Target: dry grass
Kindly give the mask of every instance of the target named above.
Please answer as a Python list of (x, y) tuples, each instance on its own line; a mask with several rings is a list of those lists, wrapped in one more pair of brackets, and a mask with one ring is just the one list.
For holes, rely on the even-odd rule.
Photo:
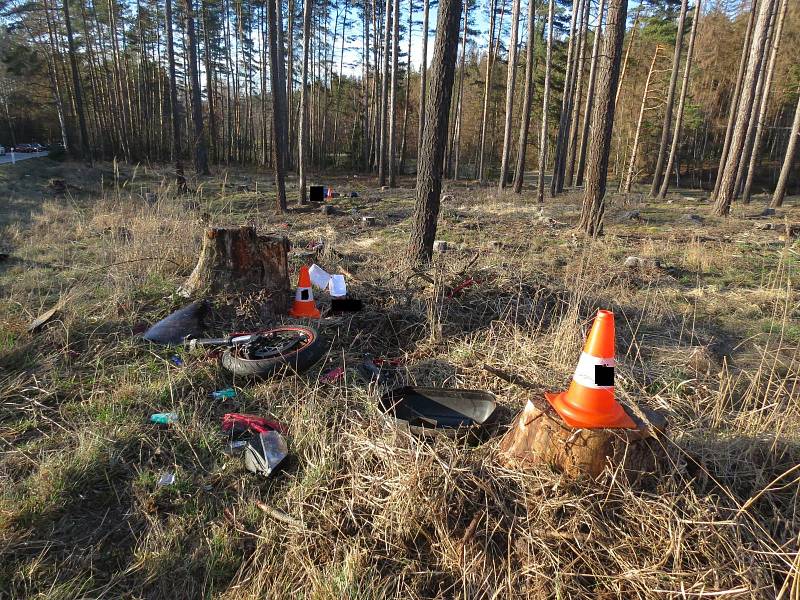
[[(233, 170), (205, 181), (191, 197), (176, 197), (159, 170), (121, 168), (121, 179), (104, 187), (84, 173), (83, 194), (43, 200), (30, 218), (8, 224), (2, 239), (14, 257), (0, 269), (0, 597), (17, 598), (457, 598), (798, 598), (800, 418), (800, 321), (797, 244), (779, 242), (774, 231), (757, 232), (741, 217), (694, 226), (680, 219), (687, 211), (708, 215), (706, 207), (680, 204), (641, 206), (645, 222), (615, 222), (620, 207), (610, 209), (607, 236), (593, 243), (540, 219), (530, 200), (456, 185), (440, 216), (440, 236), (461, 246), (443, 256), (425, 278), (415, 277), (399, 260), (408, 234), (413, 186), (383, 195), (357, 186), (363, 198), (339, 200), (339, 217), (295, 210), (280, 218), (271, 213), (269, 177)], [(137, 325), (154, 322), (182, 303), (173, 293), (195, 261), (204, 212), (216, 223), (256, 223), (261, 230), (286, 232), (298, 250), (321, 239), (326, 245), (317, 260), (330, 271), (347, 268), (351, 291), (368, 302), (368, 311), (322, 322), (331, 349), (325, 361), (303, 375), (254, 383), (230, 379), (212, 362), (186, 354), (184, 368), (169, 363), (171, 352), (143, 346), (132, 335)], [(502, 431), (531, 394), (567, 385), (591, 316), (599, 306), (616, 311), (621, 397), (667, 413), (671, 431), (661, 439), (670, 461), (658, 476), (632, 480), (610, 469), (598, 482), (573, 482), (546, 468), (520, 474), (499, 465), (494, 456)], [(502, 403), (502, 424), (480, 446), (447, 438), (423, 441), (386, 429), (371, 391), (352, 378), (336, 384), (319, 384), (319, 373), (367, 353), (403, 359), (403, 375), (410, 383), (491, 389)], [(289, 425), (292, 456), (285, 470), (269, 480), (256, 479), (222, 451), (218, 416), (232, 410), (272, 415)], [(246, 299), (219, 297), (212, 334), (261, 322), (259, 307)], [(35, 336), (24, 333), (28, 320), (66, 296), (60, 318)], [(576, 217), (575, 197), (545, 206), (545, 215), (570, 225)], [(513, 372), (532, 382), (534, 390), (519, 389), (484, 372), (485, 363)], [(151, 411), (176, 410), (183, 420), (169, 431), (145, 424)], [(662, 266), (630, 271), (621, 262), (629, 254), (660, 259)], [(240, 396), (225, 405), (206, 399), (207, 391), (235, 385)], [(259, 500), (290, 515), (300, 524), (278, 522), (256, 508)], [(469, 275), (480, 282), (452, 299), (447, 291)], [(357, 214), (377, 215), (378, 228), (361, 229)], [(159, 192), (159, 202), (151, 208), (140, 198), (143, 188)], [(175, 486), (157, 487), (160, 472), (175, 471)], [(340, 180), (335, 188), (351, 189), (355, 182)]]

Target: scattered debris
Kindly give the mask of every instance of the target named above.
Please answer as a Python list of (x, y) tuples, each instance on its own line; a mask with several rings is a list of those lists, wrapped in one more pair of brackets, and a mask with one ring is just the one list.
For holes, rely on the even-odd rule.
[(703, 224), (704, 222), (704, 218), (699, 215), (695, 214), (684, 214), (683, 219), (691, 223), (698, 224)]
[(628, 268), (633, 269), (641, 267), (644, 263), (643, 259), (635, 256), (628, 256), (624, 262), (624, 267)]
[(209, 397), (216, 400), (227, 399), (231, 399), (237, 396), (236, 390), (232, 388), (226, 388), (221, 390), (215, 391), (209, 393)]
[(437, 253), (441, 253), (445, 252), (449, 249), (449, 245), (447, 241), (441, 240), (436, 240), (433, 244), (433, 251)]
[(620, 221), (626, 221), (630, 220), (637, 221), (642, 221), (640, 211), (636, 210), (626, 211), (622, 213), (619, 218)]
[(361, 220), (362, 227), (371, 227), (375, 226), (377, 222), (375, 217), (373, 216), (363, 216)]
[(323, 290), (327, 288), (331, 279), (331, 275), (322, 268), (315, 264), (312, 264), (308, 270), (309, 276), (312, 284), (319, 289)]
[(178, 367), (180, 367), (184, 365), (184, 361), (178, 355), (174, 355), (169, 358), (171, 363)]
[(287, 443), (277, 431), (271, 430), (259, 434), (248, 441), (244, 451), (244, 461), (245, 467), (248, 471), (268, 477), (288, 455)]
[(320, 208), (320, 210), (321, 214), (330, 216), (335, 214), (335, 210), (333, 206), (328, 204), (323, 204)]
[(48, 187), (53, 191), (57, 193), (65, 193), (67, 190), (67, 185), (64, 179), (52, 178), (48, 182)]
[(34, 333), (38, 331), (50, 321), (60, 314), (61, 301), (59, 301), (56, 306), (41, 314), (29, 324), (27, 331), (30, 333)]
[(244, 450), (247, 445), (247, 440), (234, 440), (225, 445), (225, 453), (232, 456), (236, 456), (241, 454)]
[(767, 222), (754, 222), (754, 228), (761, 230), (771, 230), (775, 229), (775, 225), (773, 223)]
[(774, 216), (776, 213), (775, 209), (770, 207), (765, 207), (760, 214), (760, 216), (765, 217), (770, 216)]
[(164, 345), (182, 345), (187, 338), (200, 335), (203, 325), (203, 321), (210, 308), (208, 301), (200, 299), (172, 313), (149, 328), (142, 337), (149, 342)]
[(330, 370), (320, 376), (319, 381), (322, 383), (333, 383), (340, 380), (344, 377), (345, 371), (343, 367), (337, 367)]
[(157, 483), (158, 487), (169, 486), (174, 484), (176, 479), (175, 474), (171, 472), (162, 473)]
[(168, 425), (179, 422), (179, 414), (172, 412), (168, 413), (155, 413), (150, 416), (150, 421), (153, 423), (163, 425)]
[(347, 290), (345, 278), (343, 274), (333, 274), (330, 278), (330, 294), (332, 298), (341, 298), (347, 296)]
[(306, 530), (305, 526), (301, 522), (282, 511), (269, 506), (260, 501), (256, 501), (256, 505), (260, 510), (274, 519), (281, 522), (292, 526), (302, 531)]
[(277, 431), (283, 433), (287, 433), (287, 428), (279, 422), (263, 418), (255, 415), (236, 413), (225, 413), (222, 418), (222, 430), (225, 432), (235, 436), (249, 433), (261, 433), (271, 431)]
[(455, 428), (476, 426), (486, 424), (494, 412), (497, 404), (496, 399), (493, 394), (484, 391), (440, 388), (430, 388), (407, 386), (387, 392), (380, 400), (380, 407), (384, 412), (393, 416), (398, 421), (411, 427)]

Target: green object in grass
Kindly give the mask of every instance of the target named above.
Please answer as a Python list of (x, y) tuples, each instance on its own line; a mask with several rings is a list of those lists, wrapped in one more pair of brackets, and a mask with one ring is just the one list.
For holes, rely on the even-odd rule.
[(168, 424), (176, 423), (179, 419), (178, 413), (155, 413), (150, 416), (150, 421), (157, 424), (170, 425)]

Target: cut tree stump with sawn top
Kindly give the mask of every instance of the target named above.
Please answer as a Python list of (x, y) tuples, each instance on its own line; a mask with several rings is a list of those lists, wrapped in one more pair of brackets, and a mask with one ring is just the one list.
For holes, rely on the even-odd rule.
[(265, 291), (270, 293), (274, 310), (282, 312), (286, 310), (289, 291), (288, 250), (288, 240), (281, 236), (259, 236), (254, 227), (243, 226), (238, 228), (208, 227), (204, 232), (202, 250), (196, 266), (184, 285), (178, 290), (182, 295), (189, 296), (199, 291), (217, 292), (222, 291), (244, 292)]
[(667, 425), (666, 419), (660, 414), (648, 409), (640, 409), (644, 415), (634, 414), (632, 410), (627, 411), (637, 425), (638, 429), (575, 429), (567, 426), (546, 400), (542, 398), (535, 401), (529, 400), (521, 414), (501, 442), (500, 449), (501, 462), (508, 466), (524, 468), (535, 464), (548, 464), (572, 478), (597, 478), (607, 466), (615, 467), (620, 466), (631, 475), (654, 472), (665, 457), (660, 443), (654, 435), (665, 430)]

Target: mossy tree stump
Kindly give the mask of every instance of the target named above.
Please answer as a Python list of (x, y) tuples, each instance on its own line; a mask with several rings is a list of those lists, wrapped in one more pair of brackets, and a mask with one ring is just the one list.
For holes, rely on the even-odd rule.
[(500, 454), (501, 462), (508, 466), (519, 468), (540, 464), (547, 464), (573, 478), (597, 478), (607, 466), (620, 466), (631, 475), (654, 472), (663, 459), (663, 449), (653, 433), (666, 430), (666, 421), (662, 415), (648, 410), (642, 410), (643, 415), (630, 414), (637, 426), (637, 430), (617, 429), (575, 429), (566, 425), (545, 399), (529, 401), (512, 427), (501, 441)]
[(263, 291), (269, 293), (274, 311), (285, 311), (289, 292), (288, 249), (288, 240), (281, 236), (259, 236), (254, 227), (243, 226), (238, 228), (209, 227), (204, 232), (202, 250), (196, 266), (184, 285), (178, 291), (184, 295), (189, 296), (201, 291), (217, 292), (221, 291), (245, 293)]

